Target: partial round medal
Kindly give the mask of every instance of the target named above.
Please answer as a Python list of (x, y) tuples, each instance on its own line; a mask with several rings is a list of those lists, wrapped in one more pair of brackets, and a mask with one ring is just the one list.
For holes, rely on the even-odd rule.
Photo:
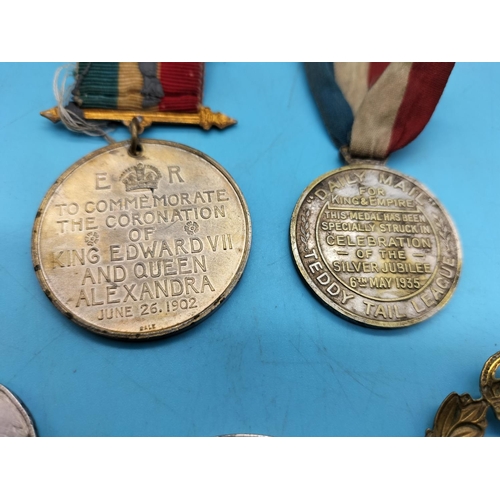
[(455, 289), (461, 269), (461, 248), (456, 230), (449, 216), (434, 196), (417, 181), (399, 172), (380, 166), (357, 164), (330, 172), (317, 179), (304, 191), (293, 212), (291, 224), (291, 242), (293, 254), (300, 273), (318, 297), (329, 307), (349, 319), (362, 324), (387, 328), (409, 326), (432, 316), (447, 303)]
[(20, 401), (4, 386), (0, 384), (0, 437), (35, 437), (36, 435), (34, 425), (32, 420)]
[(266, 435), (256, 434), (249, 434), (246, 433), (242, 434), (230, 434), (217, 436), (220, 437), (270, 437)]
[(230, 293), (240, 278), (248, 258), (251, 236), (250, 218), (243, 195), (229, 174), (211, 158), (191, 148), (174, 143), (154, 140), (142, 140), (143, 153), (135, 158), (128, 153), (130, 142), (117, 143), (93, 152), (76, 163), (61, 176), (46, 195), (38, 212), (33, 229), (32, 254), (37, 276), (46, 295), (61, 312), (80, 325), (96, 333), (112, 337), (128, 339), (144, 339), (177, 333), (210, 314)]

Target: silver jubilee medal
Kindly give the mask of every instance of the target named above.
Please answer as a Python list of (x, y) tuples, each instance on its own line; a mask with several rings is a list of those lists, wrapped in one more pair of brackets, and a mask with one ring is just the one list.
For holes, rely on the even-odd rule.
[[(207, 129), (214, 125), (222, 129), (236, 121), (201, 106), (201, 90), (203, 67), (201, 63), (146, 63), (118, 63), (83, 63), (79, 63), (76, 79), (75, 105), (55, 108), (42, 114), (56, 121), (61, 117), (70, 128), (76, 121), (80, 128), (96, 128), (94, 119), (120, 120), (130, 126), (132, 138), (97, 150), (78, 161), (59, 177), (45, 197), (36, 216), (32, 240), (32, 255), (36, 273), (45, 294), (59, 310), (76, 323), (98, 334), (121, 339), (145, 339), (175, 334), (203, 319), (218, 307), (231, 292), (243, 273), (250, 249), (251, 227), (249, 212), (241, 191), (226, 170), (207, 155), (184, 145), (158, 140), (140, 140), (139, 134), (145, 126), (155, 122), (198, 124)], [(134, 103), (116, 98), (121, 104), (118, 109), (98, 108), (100, 96), (91, 94), (87, 80), (118, 71), (120, 80), (127, 71), (138, 81)], [(171, 98), (172, 78), (180, 95), (178, 100)], [(151, 94), (157, 97), (156, 104), (151, 106)], [(150, 101), (145, 103), (146, 87)]]
[(461, 267), (461, 248), (457, 232), (451, 219), (437, 199), (421, 184), (411, 177), (386, 167), (384, 163), (389, 153), (404, 146), (418, 135), (429, 119), (445, 86), (454, 64), (440, 63), (315, 63), (306, 65), (309, 83), (330, 136), (340, 148), (350, 165), (325, 174), (311, 183), (303, 193), (293, 212), (290, 231), (292, 252), (302, 277), (322, 302), (349, 320), (369, 326), (392, 328), (412, 325), (430, 317), (445, 305), (455, 290)]

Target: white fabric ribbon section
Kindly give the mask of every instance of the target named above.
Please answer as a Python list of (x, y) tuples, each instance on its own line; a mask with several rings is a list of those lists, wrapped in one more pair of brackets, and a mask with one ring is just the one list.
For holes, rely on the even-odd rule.
[(399, 109), (406, 91), (412, 63), (391, 63), (367, 94), (360, 107), (354, 121), (351, 138), (350, 152), (353, 157), (372, 158), (379, 158), (383, 159), (387, 157), (393, 128)]
[(370, 62), (334, 62), (334, 70), (335, 80), (352, 110), (354, 116), (355, 116), (368, 91), (368, 77)]

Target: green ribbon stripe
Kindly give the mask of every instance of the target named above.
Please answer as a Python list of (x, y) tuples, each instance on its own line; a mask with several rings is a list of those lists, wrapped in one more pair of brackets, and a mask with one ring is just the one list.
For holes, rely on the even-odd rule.
[(83, 108), (95, 108), (116, 109), (118, 101), (119, 63), (100, 63), (96, 62), (90, 63), (81, 62), (78, 65), (76, 76), (76, 86), (74, 91), (75, 101)]

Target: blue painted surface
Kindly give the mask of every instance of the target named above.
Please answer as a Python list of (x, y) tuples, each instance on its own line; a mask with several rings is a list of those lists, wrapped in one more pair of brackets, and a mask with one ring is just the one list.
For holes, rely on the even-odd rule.
[[(463, 247), (463, 270), (455, 295), (441, 312), (419, 325), (393, 331), (374, 330), (351, 324), (330, 312), (314, 298), (300, 279), (290, 254), (288, 233), (291, 213), (303, 189), (318, 176), (342, 164), (324, 129), (307, 87), (301, 64), (210, 64), (206, 67), (205, 104), (238, 119), (238, 125), (224, 131), (205, 132), (192, 128), (156, 126), (146, 131), (145, 137), (176, 141), (201, 150), (223, 165), (237, 181), (249, 205), (253, 227), (253, 243), (245, 273), (230, 298), (208, 319), (177, 337), (136, 345), (102, 338), (78, 327), (58, 312), (45, 297), (32, 270), (30, 242), (33, 219), (40, 203), (53, 181), (76, 160), (105, 144), (103, 140), (74, 134), (41, 118), (38, 112), (55, 104), (50, 88), (57, 64), (0, 64), (1, 235), (0, 256), (0, 381), (20, 396), (31, 410), (41, 436), (161, 435), (174, 436), (209, 436), (232, 433), (258, 433), (280, 436), (342, 436), (346, 435), (421, 436), (431, 424), (437, 407), (452, 390), (479, 396), (478, 379), (482, 365), (500, 346), (498, 287), (500, 268), (497, 261), (500, 170), (497, 148), (500, 137), (500, 64), (457, 64), (431, 122), (417, 140), (391, 157), (389, 165), (421, 181), (440, 199), (456, 223)], [(500, 435), (500, 425), (491, 414), (488, 435)], [(118, 140), (127, 139), (127, 130), (119, 127), (113, 135)]]

